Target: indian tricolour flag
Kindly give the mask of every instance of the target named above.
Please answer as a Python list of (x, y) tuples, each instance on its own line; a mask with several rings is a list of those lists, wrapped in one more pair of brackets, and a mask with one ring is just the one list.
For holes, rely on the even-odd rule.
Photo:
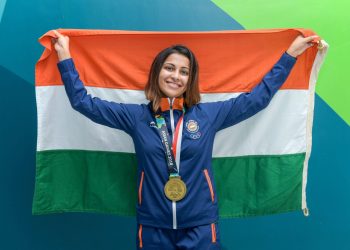
[[(314, 46), (300, 57), (282, 88), (277, 93), (267, 108), (254, 116), (236, 125), (219, 132), (216, 136), (212, 158), (220, 212), (221, 217), (234, 217), (269, 214), (298, 210), (307, 211), (305, 191), (306, 187), (308, 163), (311, 150), (311, 143), (315, 87), (317, 76), (328, 46), (324, 43), (323, 50)], [(137, 164), (133, 142), (125, 132), (96, 124), (71, 108), (57, 69), (57, 56), (51, 43), (52, 31), (39, 38), (45, 49), (36, 66), (36, 90), (38, 121), (38, 131), (36, 165), (36, 181), (33, 208), (33, 214), (64, 212), (99, 212), (123, 215), (134, 215), (137, 200), (136, 179)], [(194, 50), (200, 65), (200, 88), (203, 103), (224, 100), (251, 90), (273, 66), (298, 34), (311, 35), (312, 31), (297, 29), (277, 29), (271, 30), (204, 32), (145, 32), (90, 30), (59, 30), (69, 36), (71, 52), (80, 75), (89, 93), (100, 98), (122, 103), (147, 103), (143, 92), (152, 60), (160, 50), (174, 44), (183, 44)]]

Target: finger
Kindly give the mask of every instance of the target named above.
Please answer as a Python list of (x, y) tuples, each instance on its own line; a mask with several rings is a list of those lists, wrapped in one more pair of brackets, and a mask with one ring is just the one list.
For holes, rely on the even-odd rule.
[(63, 35), (58, 32), (59, 31), (53, 30), (54, 34), (59, 38), (63, 37)]
[(316, 35), (312, 35), (314, 36), (305, 37), (305, 42), (310, 42), (316, 39), (317, 38), (318, 38), (320, 37)]

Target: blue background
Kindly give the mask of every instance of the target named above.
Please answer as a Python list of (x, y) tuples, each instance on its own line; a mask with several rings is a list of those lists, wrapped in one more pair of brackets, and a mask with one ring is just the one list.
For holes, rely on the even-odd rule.
[[(37, 127), (34, 79), (34, 67), (43, 50), (36, 40), (48, 30), (59, 28), (145, 30), (221, 30), (244, 29), (244, 27), (226, 14), (212, 2), (201, 0), (181, 0), (173, 1), (151, 0), (147, 1), (137, 0), (84, 0), (63, 0), (59, 1), (39, 0), (26, 1), (22, 0), (11, 1), (0, 0), (0, 70), (1, 111), (0, 134), (1, 138), (0, 163), (0, 249), (9, 250), (17, 249), (22, 250), (61, 250), (82, 249), (86, 250), (135, 249), (136, 229), (136, 222), (134, 218), (92, 214), (63, 214), (36, 216), (31, 216), (31, 207), (35, 178), (35, 160)], [(307, 194), (311, 216), (305, 217), (300, 212), (244, 219), (220, 219), (221, 240), (224, 249), (254, 249), (266, 250), (279, 249), (291, 250), (316, 249), (350, 250), (350, 203), (349, 199), (350, 177), (349, 163), (350, 143), (350, 128), (320, 97), (316, 96), (313, 136), (313, 148), (309, 166)]]

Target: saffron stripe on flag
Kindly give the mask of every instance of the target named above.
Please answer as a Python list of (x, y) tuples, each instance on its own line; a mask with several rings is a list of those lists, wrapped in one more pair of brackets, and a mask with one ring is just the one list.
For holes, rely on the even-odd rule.
[[(224, 32), (131, 32), (105, 31), (106, 36), (102, 31), (85, 31), (85, 35), (76, 31), (64, 30), (63, 34), (70, 35), (70, 50), (81, 78), (86, 86), (123, 89), (143, 90), (145, 85), (153, 58), (163, 49), (175, 44), (184, 44), (193, 50), (198, 60), (200, 67), (199, 75), (200, 89), (201, 93), (245, 92), (250, 91), (274, 65), (297, 35), (311, 33), (306, 30), (287, 29), (289, 30), (230, 31)], [(39, 40), (47, 48), (36, 66), (36, 86), (62, 85), (61, 79), (56, 66), (58, 60), (56, 53), (52, 53), (50, 31)], [(298, 58), (297, 62), (282, 89), (308, 89), (309, 80), (312, 64), (318, 49), (314, 47), (306, 51), (303, 56)], [(94, 58), (100, 58), (92, 61), (89, 47), (94, 49)]]

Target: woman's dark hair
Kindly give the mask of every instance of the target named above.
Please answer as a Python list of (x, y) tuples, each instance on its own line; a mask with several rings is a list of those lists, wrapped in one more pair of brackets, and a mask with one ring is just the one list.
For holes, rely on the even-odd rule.
[(152, 107), (154, 112), (158, 111), (160, 104), (161, 98), (165, 96), (161, 91), (159, 87), (159, 75), (164, 63), (168, 56), (174, 53), (180, 54), (186, 56), (189, 60), (190, 64), (189, 77), (186, 90), (183, 96), (184, 98), (184, 103), (186, 106), (188, 108), (200, 102), (200, 96), (198, 82), (198, 72), (199, 70), (198, 63), (192, 51), (186, 47), (182, 45), (175, 45), (161, 51), (155, 58), (151, 66), (151, 67), (147, 84), (145, 88), (145, 92), (146, 98), (152, 102)]

